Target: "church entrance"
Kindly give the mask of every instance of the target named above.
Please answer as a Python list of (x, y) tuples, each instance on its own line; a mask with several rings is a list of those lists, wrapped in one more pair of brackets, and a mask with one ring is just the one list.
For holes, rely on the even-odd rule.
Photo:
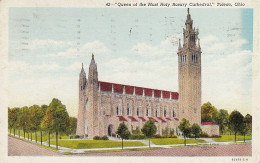
[(113, 125), (111, 123), (108, 127), (108, 136), (112, 136), (113, 130)]

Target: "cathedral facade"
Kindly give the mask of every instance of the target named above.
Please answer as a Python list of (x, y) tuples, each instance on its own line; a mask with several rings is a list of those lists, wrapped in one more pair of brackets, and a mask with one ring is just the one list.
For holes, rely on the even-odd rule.
[(103, 136), (105, 135), (115, 137), (116, 135), (116, 131), (120, 123), (123, 122), (127, 125), (130, 132), (137, 127), (141, 128), (147, 120), (153, 120), (157, 128), (157, 134), (162, 134), (162, 130), (167, 127), (174, 130), (178, 135), (178, 126), (182, 118), (188, 119), (191, 125), (195, 123), (202, 125), (201, 122), (201, 50), (198, 37), (198, 31), (193, 26), (193, 22), (188, 10), (187, 18), (185, 24), (186, 28), (183, 31), (183, 46), (179, 41), (178, 58), (178, 70), (179, 92), (173, 92), (165, 90), (161, 90), (135, 86), (106, 82), (98, 80), (98, 72), (93, 53), (88, 72), (88, 79), (84, 70), (83, 65), (79, 77), (79, 104), (76, 134), (91, 139), (95, 136)]

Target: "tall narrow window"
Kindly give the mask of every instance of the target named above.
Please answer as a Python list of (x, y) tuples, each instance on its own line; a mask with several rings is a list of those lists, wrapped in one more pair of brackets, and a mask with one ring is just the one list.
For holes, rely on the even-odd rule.
[(131, 114), (130, 113), (129, 103), (128, 105), (127, 103), (127, 115)]
[(166, 110), (164, 110), (164, 117), (166, 117)]
[(88, 98), (85, 103), (85, 109), (88, 110)]
[(117, 105), (116, 110), (116, 114), (119, 115), (119, 107)]

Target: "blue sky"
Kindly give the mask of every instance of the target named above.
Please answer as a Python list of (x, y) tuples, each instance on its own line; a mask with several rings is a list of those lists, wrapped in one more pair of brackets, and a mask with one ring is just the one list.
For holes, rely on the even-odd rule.
[[(9, 15), (9, 91), (11, 107), (38, 104), (49, 104), (53, 97), (59, 98), (67, 107), (70, 115), (76, 116), (78, 104), (78, 78), (82, 61), (87, 72), (92, 52), (94, 53), (99, 73), (99, 80), (147, 87), (174, 91), (178, 91), (177, 50), (178, 40), (182, 38), (182, 28), (184, 28), (187, 13), (186, 9), (166, 8), (140, 9), (68, 8), (10, 8)], [(209, 101), (219, 109), (238, 110), (244, 114), (251, 113), (252, 71), (252, 63), (253, 9), (199, 9), (189, 9), (195, 26), (199, 28), (202, 52), (202, 103)]]

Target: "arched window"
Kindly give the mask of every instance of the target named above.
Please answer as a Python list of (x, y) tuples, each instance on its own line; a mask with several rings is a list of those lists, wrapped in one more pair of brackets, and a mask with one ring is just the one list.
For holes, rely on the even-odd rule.
[(176, 117), (175, 111), (173, 109), (173, 115), (171, 116)]
[(158, 114), (156, 109), (156, 117), (158, 117)]
[(166, 117), (166, 108), (164, 111), (164, 117)]
[(160, 117), (160, 108), (158, 106), (157, 111), (157, 116)]
[(119, 107), (117, 105), (116, 110), (116, 114), (119, 115)]
[(122, 115), (122, 108), (121, 101), (119, 101), (118, 106), (117, 104), (116, 111), (117, 115)]

